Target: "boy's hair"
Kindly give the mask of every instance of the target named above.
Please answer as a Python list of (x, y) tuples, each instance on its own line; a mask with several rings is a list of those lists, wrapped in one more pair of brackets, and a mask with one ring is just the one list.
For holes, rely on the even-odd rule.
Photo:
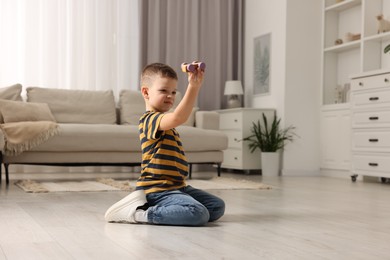
[(174, 69), (173, 69), (169, 66), (165, 64), (159, 63), (154, 63), (147, 65), (143, 70), (141, 76), (141, 86), (146, 86), (150, 87), (153, 82), (155, 76), (159, 76), (165, 78), (171, 78), (177, 80), (178, 80), (178, 78), (177, 74)]

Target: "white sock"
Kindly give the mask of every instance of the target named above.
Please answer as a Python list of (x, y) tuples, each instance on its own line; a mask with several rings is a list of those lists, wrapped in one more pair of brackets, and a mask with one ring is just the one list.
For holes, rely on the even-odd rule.
[(144, 223), (148, 223), (148, 210), (144, 211), (146, 210), (138, 209), (135, 213), (134, 218), (136, 222)]

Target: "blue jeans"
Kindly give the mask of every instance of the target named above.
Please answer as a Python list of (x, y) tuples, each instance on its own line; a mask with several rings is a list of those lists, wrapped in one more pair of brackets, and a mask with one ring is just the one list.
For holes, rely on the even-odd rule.
[(189, 185), (178, 190), (167, 191), (155, 193), (147, 194), (147, 200), (149, 205), (148, 212), (148, 222), (152, 224), (173, 225), (196, 226), (200, 226), (218, 219), (224, 214), (225, 209), (225, 205), (224, 201), (217, 197), (202, 190), (193, 188)]

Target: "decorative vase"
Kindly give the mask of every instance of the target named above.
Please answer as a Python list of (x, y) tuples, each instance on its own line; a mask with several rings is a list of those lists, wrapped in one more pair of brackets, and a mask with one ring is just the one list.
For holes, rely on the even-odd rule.
[(262, 176), (279, 176), (280, 174), (280, 153), (278, 152), (261, 152), (261, 164)]

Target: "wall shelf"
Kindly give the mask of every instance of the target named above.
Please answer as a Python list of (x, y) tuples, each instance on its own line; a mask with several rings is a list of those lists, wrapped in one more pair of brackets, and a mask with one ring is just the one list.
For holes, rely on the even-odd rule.
[[(349, 102), (347, 98), (340, 100), (339, 96), (340, 89), (346, 89), (350, 81), (351, 74), (361, 73), (384, 69), (390, 69), (390, 55), (383, 52), (385, 46), (390, 43), (390, 32), (377, 34), (378, 26), (377, 15), (383, 14), (386, 19), (390, 19), (390, 0), (347, 0), (339, 2), (335, 0), (323, 0), (323, 40), (322, 63), (323, 67), (322, 72), (322, 105), (330, 105), (342, 102)], [(351, 42), (347, 34), (360, 34), (360, 39)], [(337, 45), (335, 44), (336, 40), (342, 40), (343, 44)]]
[[(349, 0), (347, 1), (343, 1), (339, 3), (328, 5), (325, 9), (326, 12), (333, 11), (339, 12), (344, 11), (351, 8), (356, 6), (361, 5), (361, 0)], [(336, 1), (326, 1), (326, 3), (331, 3)]]
[(386, 32), (388, 33), (382, 33), (370, 36), (364, 38), (364, 41), (375, 41), (379, 42), (384, 41), (389, 41), (390, 39), (390, 32)]
[(356, 41), (346, 43), (338, 45), (337, 45), (330, 47), (324, 49), (324, 52), (342, 52), (354, 49), (360, 48), (361, 41), (360, 40), (356, 40)]

